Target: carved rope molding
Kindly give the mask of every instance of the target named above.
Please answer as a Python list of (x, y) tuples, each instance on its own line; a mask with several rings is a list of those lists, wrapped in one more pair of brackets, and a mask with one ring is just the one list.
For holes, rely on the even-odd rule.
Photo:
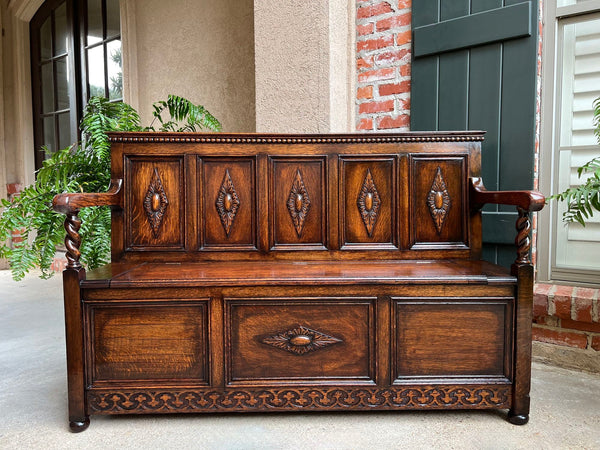
[(78, 211), (75, 211), (71, 213), (67, 213), (64, 223), (64, 227), (66, 231), (66, 235), (64, 241), (66, 249), (67, 267), (69, 269), (80, 269), (82, 266), (79, 260), (81, 255), (80, 249), (81, 243), (81, 237), (79, 233), (82, 222), (77, 215)]
[(187, 412), (278, 409), (283, 410), (314, 409), (369, 409), (373, 407), (394, 409), (449, 408), (457, 409), (492, 408), (510, 408), (511, 386), (499, 385), (491, 385), (483, 387), (442, 386), (438, 387), (374, 388), (292, 388), (247, 390), (249, 389), (237, 389), (225, 392), (212, 390), (200, 391), (147, 390), (117, 391), (92, 391), (87, 393), (87, 401), (90, 412), (101, 413), (143, 413), (166, 412)]
[(339, 343), (343, 342), (341, 339), (328, 335), (319, 331), (313, 330), (300, 325), (296, 328), (270, 336), (263, 338), (262, 343), (281, 349), (296, 355), (302, 355)]
[(431, 216), (434, 222), (438, 235), (440, 235), (444, 223), (451, 206), (451, 200), (440, 168), (438, 165), (430, 191), (427, 198), (427, 204), (429, 208)]
[(248, 144), (260, 144), (264, 143), (273, 144), (295, 144), (318, 143), (407, 143), (430, 142), (472, 142), (483, 141), (483, 136), (370, 136), (358, 135), (360, 136), (328, 137), (241, 137), (171, 136), (109, 136), (110, 142), (138, 143), (168, 142), (173, 143), (225, 143)]
[(529, 258), (530, 242), (530, 238), (531, 224), (529, 218), (529, 212), (521, 208), (517, 208), (518, 212), (518, 217), (516, 223), (517, 235), (515, 239), (515, 244), (517, 247), (517, 257), (515, 263), (518, 264), (530, 264), (531, 262)]

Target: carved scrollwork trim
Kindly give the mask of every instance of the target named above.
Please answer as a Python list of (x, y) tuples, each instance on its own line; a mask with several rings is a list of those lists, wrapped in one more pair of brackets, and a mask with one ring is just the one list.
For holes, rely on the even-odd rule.
[(291, 187), (287, 202), (287, 208), (289, 212), (297, 234), (298, 238), (301, 237), (307, 215), (310, 209), (311, 203), (309, 195), (304, 183), (301, 172), (298, 168)]
[(167, 207), (169, 203), (159, 174), (157, 169), (155, 168), (153, 172), (153, 175), (144, 199), (143, 206), (153, 233), (154, 237), (158, 238), (160, 230)]
[(297, 355), (303, 355), (307, 353), (339, 343), (344, 342), (340, 339), (323, 333), (322, 332), (310, 329), (303, 326), (298, 326), (297, 328), (266, 337), (262, 339), (262, 343), (284, 350)]
[(442, 175), (441, 168), (438, 166), (430, 191), (427, 198), (427, 203), (438, 234), (440, 234), (444, 223), (451, 206), (451, 200), (444, 180)]
[(531, 225), (529, 217), (529, 212), (521, 208), (517, 208), (518, 212), (518, 217), (516, 222), (517, 236), (515, 240), (515, 243), (517, 247), (517, 257), (515, 262), (517, 265), (526, 264), (530, 264), (531, 262), (529, 258), (530, 244), (530, 239), (529, 237), (531, 229)]
[(449, 385), (443, 386), (380, 388), (294, 388), (272, 389), (234, 389), (226, 391), (212, 390), (142, 390), (120, 391), (92, 391), (87, 394), (88, 409), (93, 413), (134, 413), (228, 411), (321, 409), (319, 410), (371, 409), (375, 407), (379, 409), (445, 409), (510, 408), (511, 385), (494, 385), (469, 387)]
[(378, 218), (378, 214), (381, 204), (381, 199), (373, 179), (370, 169), (367, 169), (367, 171), (357, 199), (357, 205), (361, 216), (369, 237), (372, 237), (373, 231)]
[(229, 236), (230, 230), (240, 205), (240, 200), (228, 170), (226, 170), (225, 174), (216, 199), (215, 204), (218, 213), (224, 230), (227, 236)]

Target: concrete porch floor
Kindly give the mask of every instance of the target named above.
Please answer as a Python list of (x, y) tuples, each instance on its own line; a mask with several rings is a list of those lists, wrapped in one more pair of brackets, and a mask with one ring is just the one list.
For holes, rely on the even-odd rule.
[(587, 449), (600, 448), (600, 376), (533, 363), (532, 408), (529, 425), (518, 427), (505, 422), (503, 413), (490, 411), (474, 412), (307, 413), (289, 414), (258, 414), (92, 417), (89, 429), (81, 434), (71, 434), (68, 430), (66, 403), (66, 374), (61, 276), (43, 281), (31, 275), (19, 283), (13, 282), (8, 271), (0, 271), (0, 449), (42, 448), (46, 449), (119, 448), (210, 448), (226, 449), (345, 448), (358, 449), (367, 448), (528, 449)]

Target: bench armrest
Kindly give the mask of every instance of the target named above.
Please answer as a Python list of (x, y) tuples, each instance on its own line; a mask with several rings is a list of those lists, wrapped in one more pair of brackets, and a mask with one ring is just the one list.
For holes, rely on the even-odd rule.
[(107, 206), (115, 208), (122, 208), (123, 204), (122, 179), (112, 179), (107, 193), (68, 193), (56, 195), (53, 200), (53, 209), (58, 212), (66, 214), (64, 225), (66, 232), (65, 242), (67, 263), (66, 269), (81, 272), (82, 266), (79, 260), (81, 255), (80, 249), (81, 239), (79, 232), (81, 225), (81, 220), (78, 216), (80, 209), (86, 207), (103, 206)]
[(66, 193), (56, 195), (53, 200), (53, 209), (58, 212), (69, 214), (77, 213), (83, 207), (103, 206), (118, 207), (122, 207), (122, 179), (111, 179), (108, 191), (105, 193)]
[(513, 273), (520, 266), (532, 264), (529, 257), (531, 224), (529, 218), (529, 213), (540, 210), (544, 207), (545, 201), (544, 195), (537, 191), (487, 191), (484, 186), (480, 177), (472, 177), (470, 180), (470, 203), (472, 211), (479, 211), (484, 204), (496, 204), (513, 205), (517, 207), (518, 217), (516, 223), (517, 236), (514, 243), (517, 247), (517, 257), (513, 266)]
[(484, 204), (493, 204), (514, 205), (519, 209), (528, 212), (539, 211), (544, 207), (545, 201), (544, 195), (537, 191), (487, 191), (480, 177), (474, 177), (470, 179), (470, 192), (471, 208), (475, 210), (481, 209)]

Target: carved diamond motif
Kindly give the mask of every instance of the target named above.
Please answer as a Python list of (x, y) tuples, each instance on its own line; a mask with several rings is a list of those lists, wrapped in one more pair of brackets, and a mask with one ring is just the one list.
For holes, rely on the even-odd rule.
[(342, 340), (308, 328), (300, 325), (296, 328), (271, 336), (263, 338), (262, 343), (276, 347), (297, 355), (302, 355), (338, 343), (343, 342)]
[(438, 234), (441, 234), (442, 227), (444, 223), (451, 205), (451, 200), (444, 180), (442, 175), (441, 168), (438, 166), (434, 180), (427, 198), (427, 203)]
[(154, 237), (158, 238), (159, 233), (166, 209), (169, 203), (157, 169), (155, 167), (152, 178), (144, 199), (143, 206), (150, 224)]
[(369, 237), (371, 237), (378, 217), (378, 213), (381, 205), (381, 200), (375, 185), (370, 169), (368, 169), (359, 194), (357, 201), (358, 208), (367, 231)]
[(240, 201), (228, 171), (227, 169), (225, 174), (216, 199), (215, 205), (223, 227), (227, 236), (229, 236), (230, 230), (240, 205)]
[(298, 169), (289, 194), (287, 202), (287, 206), (298, 237), (301, 237), (306, 217), (309, 211), (311, 203), (307, 190), (306, 190), (300, 170)]

